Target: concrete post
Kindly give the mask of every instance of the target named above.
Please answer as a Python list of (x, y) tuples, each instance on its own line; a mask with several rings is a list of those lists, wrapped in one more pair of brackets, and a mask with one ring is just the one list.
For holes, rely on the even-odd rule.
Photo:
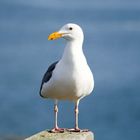
[(51, 133), (46, 130), (41, 132), (40, 132), (30, 137), (25, 139), (26, 140), (94, 140), (94, 135), (91, 131), (87, 132), (71, 132), (65, 131), (62, 133)]

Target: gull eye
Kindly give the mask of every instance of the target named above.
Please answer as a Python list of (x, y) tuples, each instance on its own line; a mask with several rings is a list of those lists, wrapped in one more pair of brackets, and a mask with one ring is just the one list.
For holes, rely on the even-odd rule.
[(70, 27), (69, 26), (69, 30), (72, 30), (74, 28)]

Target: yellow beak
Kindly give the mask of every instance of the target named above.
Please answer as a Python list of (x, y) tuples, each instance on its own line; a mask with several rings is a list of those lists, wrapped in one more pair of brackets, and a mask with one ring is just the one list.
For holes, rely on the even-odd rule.
[(53, 32), (55, 33), (50, 34), (48, 38), (48, 40), (54, 40), (62, 37), (63, 34), (58, 32)]

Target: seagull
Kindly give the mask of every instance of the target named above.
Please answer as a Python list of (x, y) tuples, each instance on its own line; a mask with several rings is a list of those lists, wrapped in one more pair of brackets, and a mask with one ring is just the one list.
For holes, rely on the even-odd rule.
[(69, 130), (75, 132), (79, 132), (83, 131), (79, 128), (78, 124), (78, 120), (79, 108), (78, 110), (79, 101), (83, 98), (91, 93), (94, 87), (94, 80), (93, 75), (87, 63), (87, 61), (83, 52), (82, 46), (83, 46), (84, 35), (82, 30), (80, 26), (76, 24), (70, 23), (69, 23), (60, 28), (57, 32), (53, 32), (53, 33), (49, 35), (48, 40), (54, 40), (60, 38), (64, 38), (66, 41), (66, 45), (62, 56), (60, 60), (55, 62), (49, 66), (49, 67), (42, 80), (41, 86), (40, 89), (40, 96), (44, 98), (54, 99), (54, 115), (55, 113), (54, 128), (50, 130), (52, 131), (50, 132), (63, 132), (64, 130), (63, 128), (59, 128), (58, 125), (57, 121), (58, 111), (58, 101), (61, 100), (69, 100), (74, 102), (75, 106), (75, 125), (73, 129)]

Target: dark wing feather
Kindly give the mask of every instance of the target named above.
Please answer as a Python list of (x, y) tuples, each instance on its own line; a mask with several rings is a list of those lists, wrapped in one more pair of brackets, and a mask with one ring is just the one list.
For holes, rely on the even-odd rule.
[(56, 65), (59, 61), (57, 61), (55, 62), (49, 66), (48, 70), (47, 71), (44, 75), (42, 81), (40, 88), (40, 92), (39, 92), (41, 97), (42, 97), (41, 92), (43, 84), (48, 82), (52, 76), (53, 70), (55, 69)]

